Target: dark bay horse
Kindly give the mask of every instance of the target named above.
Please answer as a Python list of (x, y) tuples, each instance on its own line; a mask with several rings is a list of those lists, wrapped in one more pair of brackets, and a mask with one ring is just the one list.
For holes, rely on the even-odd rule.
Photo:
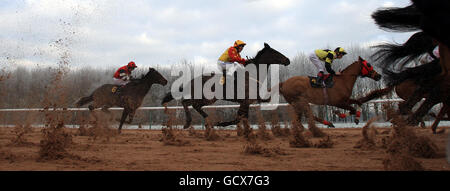
[[(309, 105), (305, 106), (304, 102), (319, 105), (328, 105), (351, 111), (350, 114), (355, 115), (357, 112), (355, 108), (350, 105), (357, 103), (350, 98), (353, 88), (358, 76), (364, 77), (368, 77), (376, 81), (381, 80), (381, 75), (377, 73), (369, 63), (360, 57), (359, 57), (358, 61), (355, 62), (342, 71), (342, 74), (338, 76), (334, 76), (334, 85), (332, 88), (328, 88), (326, 96), (322, 88), (313, 88), (311, 85), (309, 76), (300, 76), (292, 77), (285, 81), (279, 84), (280, 92), (289, 104), (293, 106), (299, 120), (303, 113), (303, 107), (309, 107)], [(316, 121), (322, 122), (323, 120), (314, 117)], [(359, 123), (358, 116), (357, 116), (354, 122)]]
[[(428, 111), (435, 105), (441, 102), (448, 106), (450, 102), (450, 75), (448, 75), (448, 71), (450, 68), (450, 51), (448, 47), (450, 44), (450, 36), (448, 35), (450, 31), (450, 12), (448, 11), (450, 8), (450, 1), (446, 0), (435, 0), (431, 1), (425, 0), (412, 0), (412, 5), (402, 8), (384, 8), (376, 11), (372, 16), (378, 26), (385, 30), (399, 32), (405, 32), (421, 30), (438, 41), (439, 45), (441, 73), (433, 78), (431, 85), (421, 85), (418, 87), (425, 90), (425, 92), (417, 91), (406, 100), (406, 105), (415, 105), (414, 101), (417, 100), (426, 94), (426, 99), (418, 109), (413, 114), (409, 116), (407, 120), (409, 124), (413, 125), (417, 124)], [(401, 64), (398, 68), (400, 69), (405, 68)], [(398, 65), (398, 63), (390, 63), (390, 65)], [(426, 77), (424, 74), (422, 77)], [(412, 104), (407, 102), (413, 102)]]
[(97, 108), (102, 108), (103, 111), (108, 112), (108, 108), (115, 106), (122, 107), (124, 108), (121, 119), (120, 118), (119, 132), (120, 134), (123, 125), (127, 117), (130, 119), (126, 123), (131, 123), (134, 117), (135, 112), (141, 105), (145, 96), (151, 88), (153, 84), (159, 84), (164, 86), (167, 84), (167, 80), (157, 71), (153, 68), (149, 68), (149, 71), (139, 79), (134, 79), (121, 89), (120, 95), (111, 91), (117, 85), (109, 84), (105, 84), (93, 91), (93, 93), (89, 96), (81, 98), (76, 104), (77, 108), (88, 103), (93, 102), (89, 107), (91, 111)]
[[(233, 96), (231, 100), (226, 96), (227, 92), (227, 88), (224, 88), (223, 93), (224, 95), (222, 100), (240, 103), (240, 105), (236, 119), (228, 122), (219, 122), (213, 125), (216, 126), (227, 126), (236, 124), (243, 118), (248, 118), (249, 108), (250, 104), (268, 101), (261, 98), (259, 94), (259, 86), (253, 90), (249, 85), (251, 80), (261, 82), (267, 77), (259, 73), (259, 69), (260, 65), (266, 67), (272, 64), (281, 64), (285, 66), (290, 65), (290, 60), (285, 56), (271, 47), (266, 43), (264, 43), (264, 48), (258, 52), (256, 56), (252, 59), (249, 59), (246, 65), (250, 63), (257, 67), (256, 68), (257, 74), (256, 79), (252, 79), (247, 72), (245, 76), (245, 82), (238, 82), (241, 83), (245, 83), (244, 90), (238, 88), (237, 80), (232, 81), (228, 80), (221, 86), (226, 87), (226, 83), (234, 83)], [(206, 121), (208, 118), (208, 114), (202, 110), (203, 106), (214, 104), (218, 99), (215, 97), (211, 99), (207, 99), (202, 92), (202, 99), (183, 99), (181, 100), (186, 116), (186, 122), (184, 126), (185, 129), (190, 127), (192, 121), (192, 117), (189, 108), (191, 105)], [(217, 74), (209, 76), (200, 76), (202, 84), (202, 88), (210, 80), (217, 78)], [(166, 104), (174, 99), (171, 92), (168, 92), (162, 102), (163, 107), (168, 105)], [(249, 91), (257, 91), (257, 99), (249, 99)], [(238, 91), (245, 91), (245, 99), (238, 99)], [(191, 85), (191, 98), (194, 98), (194, 91), (195, 93), (194, 85)], [(189, 84), (193, 84), (197, 79), (192, 79)], [(234, 79), (237, 79), (235, 73)]]

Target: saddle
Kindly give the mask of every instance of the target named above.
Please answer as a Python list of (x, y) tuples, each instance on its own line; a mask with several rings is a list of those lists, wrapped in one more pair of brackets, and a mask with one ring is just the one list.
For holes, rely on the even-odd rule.
[(328, 74), (324, 76), (324, 80), (325, 86), (321, 83), (318, 83), (318, 77), (309, 76), (311, 86), (314, 88), (332, 88), (334, 85), (333, 79), (333, 75)]

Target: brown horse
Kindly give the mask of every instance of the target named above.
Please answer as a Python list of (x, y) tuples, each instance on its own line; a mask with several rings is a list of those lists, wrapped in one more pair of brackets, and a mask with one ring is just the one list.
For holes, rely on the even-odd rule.
[[(245, 75), (244, 90), (238, 88), (237, 80), (226, 80), (225, 84), (221, 85), (223, 89), (223, 100), (240, 103), (240, 106), (238, 111), (238, 115), (235, 120), (227, 122), (219, 122), (213, 125), (216, 126), (225, 126), (237, 124), (242, 118), (248, 118), (249, 108), (250, 104), (268, 101), (260, 98), (258, 85), (256, 89), (250, 88), (250, 81), (262, 82), (267, 77), (259, 73), (259, 69), (260, 65), (267, 67), (272, 64), (281, 64), (286, 66), (290, 64), (290, 60), (285, 56), (271, 47), (266, 43), (264, 43), (264, 48), (258, 52), (255, 58), (248, 60), (247, 64), (252, 62), (256, 67), (256, 79), (251, 79), (248, 74)], [(185, 129), (190, 127), (192, 120), (191, 113), (188, 107), (192, 105), (195, 110), (202, 115), (202, 116), (206, 121), (208, 118), (208, 114), (202, 110), (203, 106), (214, 104), (218, 99), (218, 98), (207, 99), (202, 92), (202, 99), (196, 99), (194, 94), (195, 90), (195, 86), (191, 85), (191, 98), (195, 98), (193, 99), (183, 99), (181, 100), (186, 116), (186, 122), (184, 126)], [(203, 88), (209, 80), (218, 80), (222, 74), (208, 76), (200, 76)], [(227, 96), (227, 88), (225, 88), (227, 83), (234, 83), (234, 89), (231, 89), (234, 95), (231, 100)], [(175, 99), (170, 91), (164, 98), (162, 102), (163, 107), (169, 102)], [(257, 91), (257, 99), (249, 99), (249, 91)], [(238, 99), (238, 91), (245, 91), (245, 99)], [(189, 84), (193, 84), (197, 79), (192, 79)], [(237, 79), (235, 72), (234, 79)], [(211, 87), (215, 89), (215, 86)]]
[[(420, 85), (418, 89), (423, 91), (417, 91), (410, 95), (405, 105), (415, 105), (414, 101), (419, 99), (426, 94), (426, 99), (419, 108), (411, 115), (407, 119), (408, 123), (413, 125), (417, 124), (428, 111), (435, 105), (443, 101), (444, 105), (450, 105), (450, 76), (448, 71), (450, 68), (450, 52), (448, 46), (450, 46), (449, 30), (450, 18), (450, 2), (447, 0), (437, 0), (433, 1), (423, 0), (412, 0), (413, 5), (403, 8), (386, 8), (376, 11), (372, 16), (378, 26), (385, 30), (401, 32), (421, 30), (435, 39), (439, 42), (440, 60), (440, 64), (442, 71), (440, 75), (436, 75), (432, 81), (431, 85)], [(397, 65), (396, 61), (387, 65)], [(402, 64), (397, 68), (401, 69), (405, 66)], [(421, 77), (429, 77), (425, 73)]]
[[(371, 92), (365, 96), (357, 99), (355, 100), (360, 103), (358, 104), (360, 105), (369, 101), (376, 98), (386, 95), (391, 92), (394, 91), (401, 99), (406, 100), (408, 99), (410, 95), (412, 95), (419, 85), (418, 85), (413, 81), (415, 80), (407, 80), (395, 86), (393, 86), (387, 87), (383, 89), (377, 90)], [(450, 111), (447, 105), (445, 103), (444, 105), (438, 114), (439, 115), (429, 114), (436, 118), (434, 122), (431, 127), (432, 131), (434, 134), (438, 134), (442, 133), (446, 130), (444, 129), (442, 130), (437, 132), (436, 130), (438, 125), (440, 121), (446, 113), (450, 118)], [(407, 108), (403, 105), (407, 103), (405, 101), (399, 104), (399, 108)], [(429, 94), (423, 94), (422, 98), (427, 98)], [(421, 121), (421, 126), (424, 127), (425, 125), (423, 121)], [(405, 114), (408, 114), (412, 111), (410, 111)]]
[(88, 107), (91, 111), (97, 108), (101, 108), (105, 112), (109, 112), (108, 108), (115, 106), (122, 107), (124, 108), (120, 122), (119, 129), (119, 133), (121, 132), (122, 126), (128, 116), (129, 120), (126, 122), (130, 124), (133, 120), (135, 112), (139, 108), (142, 103), (145, 96), (151, 88), (153, 84), (159, 84), (165, 86), (167, 83), (167, 81), (159, 72), (152, 68), (150, 68), (147, 74), (143, 75), (140, 79), (135, 79), (126, 85), (121, 89), (120, 95), (112, 92), (113, 88), (117, 87), (116, 85), (108, 84), (103, 85), (95, 90), (93, 92), (90, 96), (84, 97), (79, 100), (76, 104), (77, 108), (90, 102), (94, 102)]
[[(333, 80), (334, 84), (333, 88), (328, 88), (326, 96), (322, 88), (313, 88), (311, 85), (310, 78), (306, 76), (299, 76), (293, 77), (279, 84), (280, 92), (289, 104), (293, 106), (299, 118), (301, 117), (303, 111), (300, 105), (304, 105), (304, 102), (320, 105), (328, 105), (333, 106), (347, 110), (353, 115), (357, 114), (356, 109), (350, 105), (355, 104), (355, 100), (350, 99), (354, 85), (358, 76), (364, 77), (368, 77), (376, 81), (381, 80), (381, 75), (376, 72), (365, 60), (359, 57), (358, 61), (355, 62), (342, 71), (342, 74), (338, 76), (334, 76)], [(359, 122), (358, 115), (355, 119), (355, 123)], [(315, 117), (316, 122), (319, 119)]]

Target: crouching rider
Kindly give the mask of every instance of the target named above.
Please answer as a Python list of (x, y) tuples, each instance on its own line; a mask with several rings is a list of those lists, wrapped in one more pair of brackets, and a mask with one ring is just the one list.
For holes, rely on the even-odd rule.
[(327, 49), (325, 50), (320, 49), (316, 50), (308, 56), (310, 60), (318, 70), (319, 71), (317, 75), (317, 84), (321, 84), (325, 87), (324, 81), (325, 81), (328, 76), (325, 72), (326, 72), (332, 75), (338, 75), (342, 74), (340, 72), (336, 72), (332, 69), (331, 65), (335, 59), (340, 59), (345, 55), (347, 54), (345, 50), (340, 47), (338, 47), (333, 51)]
[(126, 65), (119, 68), (115, 73), (113, 79), (113, 83), (119, 87), (114, 89), (113, 88), (113, 93), (119, 93), (124, 86), (130, 82), (131, 76), (132, 71), (137, 67), (135, 63), (136, 62), (131, 61)]
[[(235, 71), (239, 68), (243, 68), (246, 62), (246, 59), (242, 58), (241, 59), (240, 53), (243, 49), (245, 46), (247, 44), (240, 40), (236, 40), (238, 41), (235, 41), (234, 46), (231, 47), (225, 50), (225, 51), (220, 57), (218, 60), (218, 65), (220, 70), (224, 72), (224, 75), (231, 76), (232, 76)], [(222, 76), (220, 82), (222, 86), (225, 82), (225, 78), (226, 77)]]

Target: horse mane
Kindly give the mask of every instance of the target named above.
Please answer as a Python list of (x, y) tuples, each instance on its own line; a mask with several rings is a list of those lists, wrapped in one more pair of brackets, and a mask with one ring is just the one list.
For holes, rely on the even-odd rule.
[(431, 53), (436, 46), (433, 42), (432, 37), (428, 35), (423, 32), (418, 32), (413, 35), (403, 44), (390, 43), (386, 43), (374, 46), (371, 47), (379, 49), (372, 55), (372, 58), (380, 63), (380, 67), (386, 72), (390, 72), (393, 71), (389, 68), (398, 68), (400, 69), (410, 62), (416, 59), (423, 54), (428, 52)]
[(148, 73), (146, 74), (140, 74), (142, 75), (138, 78), (135, 78), (130, 81), (130, 85), (136, 85), (141, 83), (145, 83), (145, 77)]
[(248, 59), (252, 61), (253, 64), (254, 62), (254, 61), (259, 59), (264, 51), (265, 51), (266, 47), (264, 47), (264, 48), (258, 51), (255, 57)]
[(377, 25), (382, 29), (387, 31), (394, 32), (408, 32), (415, 31), (420, 29), (420, 23), (422, 15), (417, 8), (413, 5), (409, 5), (409, 6), (402, 8), (395, 7), (391, 8), (383, 8), (379, 9), (372, 14), (372, 17)]
[(344, 73), (345, 72), (353, 66), (351, 65), (355, 65), (353, 64), (360, 62), (358, 60), (349, 65), (340, 72)]
[(398, 73), (391, 71), (387, 70), (385, 73), (385, 81), (388, 87), (389, 86), (395, 86), (409, 79), (410, 79), (414, 80), (416, 84), (423, 85), (422, 83), (428, 79), (432, 78), (436, 75), (440, 73), (441, 73), (442, 70), (439, 64), (439, 60), (434, 60), (433, 62), (421, 65), (416, 67), (410, 68)]

